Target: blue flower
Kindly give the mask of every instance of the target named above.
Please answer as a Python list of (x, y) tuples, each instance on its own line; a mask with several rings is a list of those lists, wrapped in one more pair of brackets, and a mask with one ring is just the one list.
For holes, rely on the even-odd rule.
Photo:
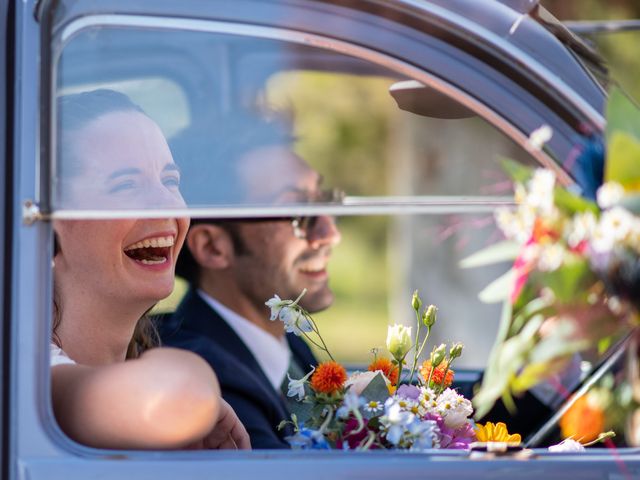
[(301, 422), (298, 430), (293, 436), (284, 437), (294, 450), (298, 449), (305, 450), (313, 449), (322, 450), (328, 450), (331, 448), (323, 435), (320, 431), (307, 428)]

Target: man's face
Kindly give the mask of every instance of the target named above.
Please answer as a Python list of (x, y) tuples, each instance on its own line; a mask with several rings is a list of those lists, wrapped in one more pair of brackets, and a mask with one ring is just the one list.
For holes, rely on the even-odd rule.
[[(329, 261), (332, 247), (340, 241), (340, 234), (331, 216), (320, 216), (314, 226), (306, 230), (306, 238), (298, 238), (290, 221), (277, 219), (272, 221), (250, 222), (240, 222), (235, 225), (235, 232), (244, 248), (241, 252), (236, 252), (232, 266), (239, 289), (254, 306), (262, 305), (275, 294), (284, 299), (295, 299), (305, 287), (307, 291), (300, 304), (312, 313), (330, 307), (334, 297), (328, 285), (327, 265)], [(244, 184), (249, 195), (249, 201), (271, 201), (278, 204), (309, 202), (318, 197), (322, 177), (284, 145), (257, 149), (245, 156), (242, 162)]]

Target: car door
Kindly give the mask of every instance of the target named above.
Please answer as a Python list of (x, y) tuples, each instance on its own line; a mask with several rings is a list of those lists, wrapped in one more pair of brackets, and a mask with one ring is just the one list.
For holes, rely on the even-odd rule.
[[(13, 44), (13, 35), (12, 12), (9, 2), (1, 2), (0, 7), (0, 37), (5, 48), (0, 51), (0, 177), (2, 181), (0, 185), (0, 209), (3, 213), (0, 226), (0, 289), (2, 293), (0, 300), (0, 310), (3, 314), (0, 330), (0, 367), (2, 371), (2, 383), (0, 394), (0, 426), (1, 432), (8, 432), (5, 428), (9, 410), (7, 394), (10, 375), (10, 350), (5, 343), (5, 339), (9, 339), (11, 322), (9, 312), (10, 300), (10, 290), (4, 286), (11, 283), (10, 262), (6, 262), (7, 253), (10, 246), (10, 237), (5, 234), (10, 231), (13, 217), (11, 207), (12, 203), (9, 196), (12, 192), (11, 185), (12, 169), (11, 138), (13, 133), (10, 127), (9, 115), (12, 86), (12, 68), (10, 61)], [(9, 435), (3, 434), (0, 440), (0, 476), (8, 476), (9, 468), (7, 452), (9, 448)]]
[[(499, 150), (554, 169), (562, 182), (586, 191), (593, 187), (583, 169), (562, 163), (584, 139), (585, 130), (597, 133), (603, 129), (604, 92), (569, 51), (535, 22), (519, 20), (522, 13), (498, 2), (482, 2), (493, 13), (485, 22), (485, 11), (472, 1), (403, 2), (217, 1), (160, 1), (148, 4), (106, 0), (102, 2), (27, 2), (16, 7), (21, 27), (18, 39), (22, 93), (16, 100), (20, 130), (19, 149), (21, 167), (15, 186), (21, 203), (33, 198), (37, 204), (14, 231), (16, 276), (11, 324), (17, 327), (13, 350), (18, 365), (11, 376), (13, 397), (11, 438), (15, 443), (9, 474), (16, 478), (187, 478), (281, 478), (296, 469), (307, 478), (386, 477), (397, 474), (422, 477), (427, 470), (435, 476), (504, 475), (537, 476), (557, 463), (594, 478), (616, 470), (611, 457), (597, 452), (586, 462), (563, 458), (561, 463), (543, 456), (529, 469), (514, 459), (475, 463), (460, 453), (442, 451), (421, 455), (379, 453), (233, 452), (145, 452), (100, 450), (83, 446), (65, 437), (55, 423), (50, 405), (47, 348), (49, 340), (52, 289), (51, 270), (52, 241), (51, 218), (117, 218), (134, 215), (167, 215), (166, 211), (134, 205), (125, 208), (108, 205), (98, 208), (67, 202), (55, 193), (54, 182), (65, 175), (55, 164), (55, 95), (107, 85), (135, 95), (148, 111), (168, 100), (156, 113), (162, 127), (174, 145), (198, 146), (202, 128), (216, 122), (216, 114), (232, 111), (259, 88), (274, 73), (310, 70), (384, 77), (386, 106), (397, 101), (407, 112), (395, 138), (408, 138), (417, 146), (428, 129), (456, 146), (455, 126), (438, 122), (446, 115), (430, 106), (427, 114), (410, 101), (389, 97), (385, 87), (403, 82), (409, 98), (431, 90), (430, 100), (443, 94), (448, 115), (456, 108), (483, 121), (475, 135), (475, 145), (483, 145), (490, 131), (500, 137)], [(344, 177), (335, 176), (354, 191), (346, 203), (310, 205), (293, 202), (277, 205), (265, 200), (254, 204), (211, 199), (211, 191), (223, 190), (224, 184), (192, 191), (194, 198), (183, 215), (230, 218), (287, 217), (322, 213), (345, 217), (352, 231), (365, 230), (357, 218), (383, 216), (399, 239), (393, 246), (395, 264), (404, 267), (401, 292), (418, 283), (409, 253), (422, 239), (444, 233), (446, 215), (488, 215), (497, 206), (511, 203), (504, 195), (479, 195), (487, 182), (479, 181), (467, 190), (463, 178), (479, 179), (471, 163), (490, 152), (468, 149), (451, 157), (438, 152), (413, 160), (415, 149), (396, 155), (403, 143), (389, 144), (384, 163), (367, 163), (366, 149), (346, 156)], [(545, 123), (553, 128), (554, 136), (545, 150), (527, 149), (529, 134)], [(450, 171), (447, 188), (437, 182), (408, 187), (417, 171), (425, 179), (428, 168)], [(366, 169), (397, 180), (398, 190), (377, 190), (367, 182)], [(286, 92), (290, 85), (282, 75), (275, 80), (274, 94)], [(319, 82), (327, 99), (343, 87)], [(331, 132), (349, 133), (331, 116)], [(459, 255), (452, 240), (449, 263), (454, 264)], [(367, 270), (350, 283), (374, 277)], [(536, 57), (536, 50), (547, 50), (546, 61)], [(377, 135), (374, 129), (361, 142), (365, 144)], [(345, 87), (342, 98), (358, 97)], [(462, 282), (455, 276), (450, 284), (457, 288)], [(560, 479), (568, 470), (559, 469), (555, 474)], [(326, 174), (336, 173), (335, 162)], [(439, 258), (435, 248), (428, 258)]]

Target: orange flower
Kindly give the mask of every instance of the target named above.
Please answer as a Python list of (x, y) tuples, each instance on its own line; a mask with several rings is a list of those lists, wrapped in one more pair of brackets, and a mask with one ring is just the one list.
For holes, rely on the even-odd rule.
[(598, 404), (594, 397), (587, 394), (579, 398), (562, 417), (559, 422), (563, 438), (571, 438), (581, 443), (586, 443), (596, 439), (603, 430), (605, 425), (604, 410)]
[[(437, 385), (441, 385), (443, 381), (445, 368), (445, 363), (443, 362), (435, 368), (431, 377), (431, 382)], [(427, 381), (431, 372), (432, 368), (430, 360), (425, 360), (420, 368), (420, 372), (425, 380)], [(446, 373), (446, 379), (444, 385), (445, 388), (450, 386), (452, 384), (454, 377), (454, 370), (448, 369)]]
[(535, 219), (532, 234), (532, 238), (534, 242), (539, 244), (544, 243), (549, 243), (554, 241), (558, 239), (559, 237), (558, 233), (548, 225), (549, 224), (539, 217)]
[(385, 357), (381, 357), (374, 360), (368, 367), (368, 371), (375, 371), (380, 370), (386, 377), (390, 381), (391, 385), (396, 385), (398, 378), (398, 367), (392, 364), (391, 360)]
[(341, 389), (347, 379), (347, 374), (345, 368), (337, 362), (330, 361), (319, 364), (311, 378), (311, 387), (315, 392), (330, 394), (335, 392)]

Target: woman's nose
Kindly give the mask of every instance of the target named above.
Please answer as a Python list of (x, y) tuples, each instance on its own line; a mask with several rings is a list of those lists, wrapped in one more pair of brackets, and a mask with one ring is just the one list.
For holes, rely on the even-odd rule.
[(307, 233), (307, 240), (312, 248), (319, 248), (323, 246), (335, 246), (341, 241), (341, 234), (336, 224), (335, 217), (326, 215), (320, 215), (313, 226)]

